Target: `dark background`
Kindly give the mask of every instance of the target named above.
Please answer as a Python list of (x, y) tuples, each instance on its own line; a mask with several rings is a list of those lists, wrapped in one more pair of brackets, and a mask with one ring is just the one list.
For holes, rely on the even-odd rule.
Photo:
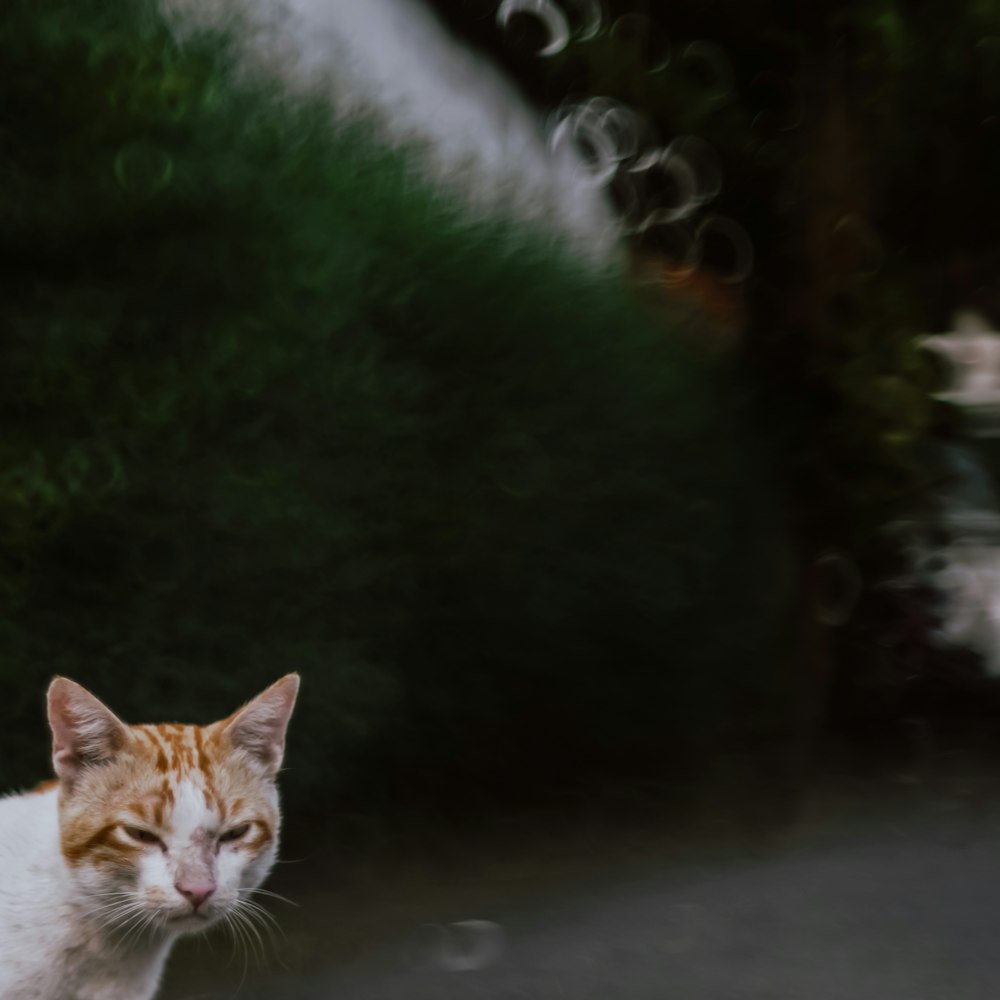
[[(235, 73), (231, 40), (208, 31), (179, 44), (142, 0), (10, 3), (3, 12), (0, 219), (0, 714), (3, 787), (29, 786), (49, 772), (42, 694), (56, 672), (86, 683), (127, 720), (214, 720), (290, 669), (304, 675), (284, 780), (290, 827), (352, 815), (464, 819), (550, 803), (557, 791), (649, 780), (662, 789), (693, 789), (737, 756), (748, 774), (801, 782), (818, 747), (835, 737), (859, 756), (912, 754), (928, 728), (945, 740), (988, 742), (997, 698), (973, 656), (939, 650), (929, 639), (941, 604), (933, 593), (886, 593), (902, 557), (885, 525), (922, 510), (935, 475), (927, 447), (958, 432), (958, 416), (931, 397), (944, 378), (917, 342), (963, 305), (994, 311), (1000, 105), (1000, 5), (985, 3), (604, 3), (604, 31), (539, 60), (536, 23), (515, 17), (503, 32), (490, 2), (436, 3), (451, 27), (506, 69), (544, 114), (570, 96), (612, 96), (643, 114), (660, 143), (693, 133), (714, 145), (726, 180), (715, 209), (741, 224), (755, 247), (754, 275), (740, 285), (727, 284), (725, 251), (707, 255), (693, 284), (669, 293), (649, 275), (671, 262), (669, 248), (632, 237), (628, 275), (597, 273), (527, 225), (471, 219), (421, 183), (407, 152), (382, 149), (363, 122), (334, 128), (322, 102), (284, 97)], [(843, 597), (844, 573), (863, 582), (858, 603)]]

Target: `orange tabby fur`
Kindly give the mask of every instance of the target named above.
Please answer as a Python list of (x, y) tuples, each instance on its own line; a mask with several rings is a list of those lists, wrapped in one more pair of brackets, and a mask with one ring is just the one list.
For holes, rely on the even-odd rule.
[(4, 1000), (151, 1000), (173, 942), (181, 935), (200, 932), (215, 922), (245, 927), (263, 914), (253, 897), (274, 862), (281, 819), (275, 780), (283, 758), (285, 733), (298, 690), (298, 676), (287, 675), (228, 718), (210, 725), (126, 725), (95, 697), (74, 682), (58, 677), (49, 689), (48, 711), (53, 737), (53, 762), (59, 778), (27, 793), (0, 799), (0, 997)]
[(66, 797), (60, 802), (62, 854), (72, 867), (87, 862), (95, 866), (115, 867), (139, 854), (143, 847), (126, 839), (121, 827), (128, 824), (157, 831), (176, 802), (177, 790), (183, 781), (198, 787), (208, 808), (216, 815), (220, 826), (251, 822), (251, 834), (240, 841), (236, 848), (252, 853), (263, 849), (273, 838), (278, 815), (275, 806), (262, 794), (258, 775), (243, 757), (234, 755), (225, 735), (229, 719), (207, 726), (171, 724), (128, 726), (128, 739), (118, 756), (92, 777), (92, 792), (82, 803)]

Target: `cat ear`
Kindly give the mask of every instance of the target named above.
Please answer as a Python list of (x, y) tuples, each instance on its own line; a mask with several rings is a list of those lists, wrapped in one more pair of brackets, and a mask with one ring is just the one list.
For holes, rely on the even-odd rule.
[(299, 685), (299, 675), (292, 672), (272, 685), (238, 711), (224, 723), (224, 734), (234, 748), (244, 751), (254, 765), (260, 769), (264, 777), (273, 778), (280, 768), (284, 752), (285, 736), (290, 717), (293, 710)]
[(80, 685), (66, 678), (56, 677), (48, 689), (48, 718), (53, 737), (53, 764), (58, 777), (70, 786), (85, 767), (105, 762), (124, 746), (127, 738), (127, 727), (104, 705)]

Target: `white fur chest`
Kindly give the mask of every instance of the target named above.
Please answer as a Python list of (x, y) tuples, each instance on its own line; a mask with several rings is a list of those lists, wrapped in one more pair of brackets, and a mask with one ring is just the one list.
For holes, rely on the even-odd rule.
[(74, 888), (59, 846), (57, 791), (0, 798), (0, 996), (5, 1000), (149, 1000), (155, 991), (169, 946), (165, 941), (154, 950), (115, 956), (99, 938), (74, 902)]

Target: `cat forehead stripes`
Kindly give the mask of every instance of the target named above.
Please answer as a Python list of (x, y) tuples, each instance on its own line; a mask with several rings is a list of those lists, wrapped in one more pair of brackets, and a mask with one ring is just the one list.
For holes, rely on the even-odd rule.
[(141, 744), (145, 742), (156, 757), (155, 768), (159, 773), (199, 771), (207, 773), (213, 766), (207, 743), (215, 743), (214, 750), (218, 751), (217, 734), (206, 736), (205, 727), (175, 724), (158, 725), (141, 725), (129, 727), (131, 733)]
[[(191, 802), (195, 800), (199, 811), (209, 810), (224, 819), (229, 811), (226, 796), (220, 794), (216, 779), (217, 769), (214, 756), (224, 759), (224, 749), (217, 740), (210, 740), (202, 727), (167, 724), (162, 726), (144, 725), (129, 727), (131, 738), (128, 750), (133, 759), (137, 775), (144, 775), (150, 783), (129, 806), (139, 819), (160, 828), (170, 819), (175, 826), (182, 812), (192, 813)], [(238, 799), (232, 807), (234, 811), (243, 801)], [(181, 820), (180, 825), (191, 825)]]

